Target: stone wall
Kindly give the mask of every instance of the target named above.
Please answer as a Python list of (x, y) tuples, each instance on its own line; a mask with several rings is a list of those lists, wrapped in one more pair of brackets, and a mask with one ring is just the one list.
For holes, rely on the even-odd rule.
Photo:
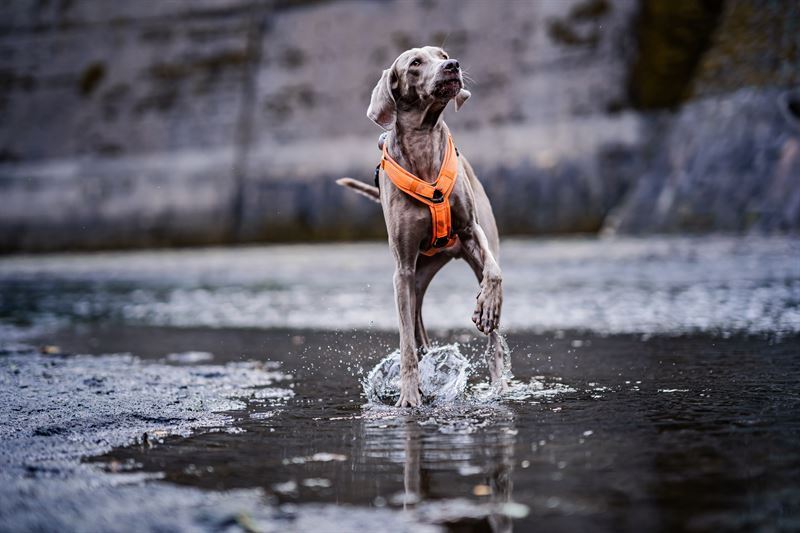
[[(370, 92), (381, 72), (399, 52), (414, 45), (443, 44), (467, 69), (473, 96), (461, 112), (445, 111), (461, 150), (470, 158), (491, 197), (502, 234), (617, 231), (741, 230), (751, 228), (798, 229), (785, 188), (798, 188), (791, 109), (795, 98), (782, 91), (798, 81), (798, 5), (790, 0), (675, 0), (538, 0), (511, 2), (444, 0), (141, 0), (133, 3), (96, 0), (9, 0), (0, 5), (0, 251), (382, 237), (385, 232), (379, 207), (333, 184), (343, 174), (369, 181), (379, 155), (374, 144), (380, 130), (364, 116)], [(748, 187), (755, 196), (743, 203), (729, 204), (733, 180), (764, 180), (777, 185)], [(739, 208), (711, 216), (684, 214), (709, 206), (747, 205), (746, 212), (784, 213), (759, 222)], [(707, 181), (702, 201), (677, 200), (692, 187), (683, 177)], [(651, 90), (653, 78), (672, 83), (665, 100)], [(693, 156), (728, 132), (702, 164)], [(737, 165), (756, 160), (748, 169), (727, 167), (732, 149)], [(746, 133), (751, 119), (762, 126)], [(758, 88), (740, 92), (742, 83)]]
[(369, 95), (381, 72), (399, 52), (413, 45), (442, 44), (462, 62), (471, 77), (473, 97), (461, 113), (447, 112), (447, 118), (463, 150), (482, 174), (505, 232), (595, 231), (633, 178), (630, 148), (640, 142), (639, 119), (634, 114), (608, 114), (625, 100), (625, 81), (635, 1), (567, 0), (498, 3), (451, 0), (392, 1), (260, 2), (253, 0), (147, 0), (125, 3), (88, 0), (30, 2), (15, 0), (0, 7), (0, 112), (4, 116), (0, 134), (0, 250), (86, 248), (272, 240), (375, 237), (385, 234), (381, 214), (374, 205), (332, 184), (342, 174), (368, 179), (379, 155), (374, 145), (379, 129), (364, 117)]
[(685, 105), (667, 127), (665, 136), (657, 143), (654, 156), (630, 193), (607, 219), (605, 229), (610, 232), (636, 233), (669, 232), (743, 232), (755, 230), (763, 232), (790, 232), (800, 230), (800, 114), (796, 117), (789, 111), (788, 100), (794, 96), (784, 90), (748, 88), (719, 97), (708, 97)]
[(790, 0), (728, 0), (708, 49), (699, 63), (690, 87), (691, 99), (673, 114), (652, 119), (651, 129), (664, 131), (651, 146), (653, 154), (636, 184), (606, 220), (605, 230), (609, 232), (641, 233), (660, 232), (800, 232), (800, 58), (800, 3)]

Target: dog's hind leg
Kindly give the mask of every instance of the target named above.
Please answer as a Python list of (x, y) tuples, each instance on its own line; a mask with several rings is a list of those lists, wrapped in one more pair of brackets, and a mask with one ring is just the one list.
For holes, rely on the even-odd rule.
[(417, 261), (415, 292), (416, 296), (415, 301), (416, 306), (415, 313), (415, 336), (418, 350), (424, 353), (430, 348), (430, 342), (423, 322), (422, 313), (422, 305), (426, 291), (432, 279), (440, 269), (453, 258), (448, 252), (444, 252), (431, 256), (420, 255)]
[(498, 330), (493, 330), (488, 336), (485, 356), (491, 379), (493, 385), (499, 393), (505, 393), (508, 387), (507, 378), (507, 365), (508, 349), (503, 339)]

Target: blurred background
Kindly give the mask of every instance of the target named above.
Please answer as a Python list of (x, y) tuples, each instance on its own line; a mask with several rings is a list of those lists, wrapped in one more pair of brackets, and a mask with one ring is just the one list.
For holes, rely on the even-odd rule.
[(445, 118), (486, 186), (503, 235), (586, 233), (796, 232), (800, 227), (800, 93), (793, 91), (800, 81), (800, 5), (794, 0), (537, 0), (503, 2), (444, 0), (142, 0), (134, 3), (97, 0), (6, 0), (0, 8), (0, 247), (4, 252), (381, 238), (385, 231), (379, 207), (334, 185), (334, 179), (346, 175), (369, 181), (379, 155), (375, 143), (380, 130), (365, 117), (369, 94), (381, 73), (403, 49), (420, 45), (443, 45), (469, 72), (473, 97), (459, 114), (448, 109)]
[[(0, 7), (0, 405), (0, 490), (0, 531), (11, 531), (159, 531), (420, 531), (408, 520), (456, 531), (724, 531), (800, 531), (800, 357), (800, 1), (783, 0), (1, 0)], [(465, 390), (463, 401), (410, 413), (363, 406), (386, 381), (375, 373), (398, 346), (391, 257), (380, 207), (334, 183), (344, 175), (372, 182), (380, 130), (365, 117), (370, 93), (384, 69), (407, 47), (441, 44), (467, 70), (472, 97), (458, 114), (448, 108), (444, 117), (488, 192), (500, 227), (504, 294), (502, 330), (509, 343), (514, 378), (509, 395), (489, 396), (483, 339), (470, 320), (479, 285), (461, 260), (436, 278), (425, 298), (425, 321), (434, 342), (469, 361), (469, 374), (436, 369)]]

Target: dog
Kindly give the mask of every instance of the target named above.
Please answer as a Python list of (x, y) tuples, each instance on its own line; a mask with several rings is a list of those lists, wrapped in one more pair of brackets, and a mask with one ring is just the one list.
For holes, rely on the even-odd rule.
[[(348, 178), (340, 178), (337, 183), (381, 203), (387, 228), (389, 244), (395, 260), (394, 286), (399, 322), (400, 352), (400, 397), (396, 406), (411, 407), (422, 405), (419, 386), (418, 353), (427, 350), (430, 344), (422, 319), (421, 310), (425, 293), (433, 277), (446, 263), (455, 258), (464, 259), (478, 278), (480, 289), (472, 319), (478, 330), (488, 336), (487, 359), (493, 387), (504, 391), (506, 385), (504, 371), (504, 345), (498, 331), (502, 302), (502, 275), (499, 263), (499, 237), (490, 202), (467, 159), (455, 149), (442, 113), (452, 99), (457, 112), (472, 94), (464, 88), (463, 73), (457, 60), (451, 59), (442, 48), (427, 46), (405, 51), (384, 71), (372, 92), (366, 116), (387, 131), (380, 136), (379, 147), (383, 150), (382, 171), (376, 169), (376, 186)], [(442, 195), (421, 199), (400, 188), (385, 165), (396, 165), (423, 182), (416, 190), (429, 188), (443, 175), (446, 161), (455, 173), (444, 211), (435, 203)], [(450, 234), (442, 241), (431, 240), (444, 226)], [(456, 157), (448, 161), (448, 153)]]

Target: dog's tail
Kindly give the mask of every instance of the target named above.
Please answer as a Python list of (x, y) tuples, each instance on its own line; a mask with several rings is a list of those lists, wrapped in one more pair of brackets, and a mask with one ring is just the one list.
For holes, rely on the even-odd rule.
[(351, 188), (356, 192), (380, 204), (380, 196), (379, 189), (375, 186), (347, 177), (336, 180), (336, 183), (342, 186)]

